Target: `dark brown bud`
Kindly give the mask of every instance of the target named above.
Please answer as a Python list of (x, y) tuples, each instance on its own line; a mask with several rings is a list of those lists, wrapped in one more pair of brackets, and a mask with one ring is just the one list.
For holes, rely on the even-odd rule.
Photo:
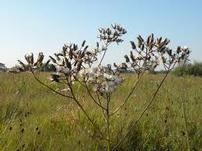
[(127, 63), (131, 61), (130, 60), (128, 56), (126, 55), (123, 57), (125, 58)]
[(86, 40), (84, 40), (81, 46), (84, 47), (84, 46), (86, 42)]
[(132, 49), (136, 49), (136, 46), (134, 42), (132, 41), (130, 41), (132, 48)]

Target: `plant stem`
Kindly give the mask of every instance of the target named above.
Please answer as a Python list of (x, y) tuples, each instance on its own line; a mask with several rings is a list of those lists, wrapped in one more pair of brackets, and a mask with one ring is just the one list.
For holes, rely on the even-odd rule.
[(55, 90), (44, 83), (38, 78), (36, 76), (34, 72), (33, 71), (32, 69), (31, 72), (33, 75), (36, 81), (38, 82), (49, 89), (50, 90), (56, 93), (57, 94), (67, 98), (70, 98), (75, 101), (75, 102), (79, 107), (90, 122), (93, 126), (95, 128), (98, 130), (101, 136), (102, 137), (103, 137), (102, 133), (99, 128), (90, 117), (83, 107), (77, 99), (72, 88), (72, 86), (69, 82), (68, 79), (66, 79), (68, 83), (67, 82), (69, 89), (70, 87), (70, 89), (72, 96), (65, 95)]
[(108, 47), (110, 43), (105, 43), (105, 48), (107, 49), (105, 49), (101, 59), (98, 65), (99, 67), (101, 65), (104, 58), (106, 54), (107, 50)]
[(106, 150), (110, 151), (111, 149), (111, 144), (110, 146), (111, 141), (110, 132), (110, 116), (109, 112), (110, 108), (109, 110), (110, 97), (110, 93), (108, 96), (107, 94), (107, 101), (106, 114), (107, 130), (107, 137), (108, 137), (107, 139), (108, 149)]
[(144, 71), (137, 80), (132, 88), (130, 92), (127, 96), (122, 104), (118, 107), (110, 114), (111, 116), (115, 114), (124, 106), (131, 96), (136, 89), (140, 82), (140, 81), (144, 74)]
[[(187, 151), (190, 151), (191, 150), (190, 147), (189, 135), (188, 130), (188, 122), (186, 112), (186, 108), (184, 100), (182, 100), (182, 104), (183, 114), (185, 125), (186, 136), (187, 146)], [(186, 93), (185, 92), (185, 94), (186, 94)]]
[(32, 75), (34, 76), (35, 80), (45, 87), (59, 95), (67, 98), (73, 99), (71, 96), (67, 95), (65, 95), (55, 90), (54, 89), (47, 85), (38, 78), (37, 77), (34, 72), (35, 71), (31, 70)]
[(102, 137), (102, 133), (99, 128), (95, 123), (90, 117), (83, 107), (77, 99), (72, 88), (71, 84), (69, 82), (68, 85), (70, 89), (73, 99), (82, 111), (93, 126), (95, 128), (99, 131), (99, 132)]
[(100, 61), (98, 65), (99, 66), (100, 66), (105, 56), (107, 50), (104, 50), (104, 52)]
[(151, 98), (148, 105), (147, 105), (139, 116), (137, 120), (132, 123), (131, 126), (130, 126), (128, 131), (124, 137), (122, 137), (122, 138), (118, 143), (112, 150), (114, 150), (121, 145), (121, 144), (129, 134), (130, 130), (135, 127), (137, 123), (138, 123), (145, 113), (149, 108), (154, 101), (159, 91), (166, 79), (171, 70), (173, 69), (176, 63), (175, 62), (171, 68), (171, 65), (170, 65), (168, 70), (167, 71), (167, 72), (161, 81), (158, 87)]

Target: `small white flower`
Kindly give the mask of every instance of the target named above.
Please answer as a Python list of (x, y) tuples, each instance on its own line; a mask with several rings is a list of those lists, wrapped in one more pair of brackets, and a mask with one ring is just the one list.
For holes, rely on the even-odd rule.
[(83, 69), (79, 72), (79, 76), (85, 78), (87, 83), (92, 85), (93, 91), (99, 91), (105, 93), (109, 93), (113, 92), (116, 88), (122, 81), (122, 79), (117, 76), (119, 75), (114, 75), (111, 71), (111, 70), (105, 67), (98, 67), (94, 68), (91, 68)]

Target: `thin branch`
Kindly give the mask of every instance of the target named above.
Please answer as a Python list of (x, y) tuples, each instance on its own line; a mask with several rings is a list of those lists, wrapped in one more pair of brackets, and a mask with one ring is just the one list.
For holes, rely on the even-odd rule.
[(70, 83), (68, 83), (68, 85), (70, 89), (73, 99), (82, 111), (93, 126), (94, 128), (98, 130), (102, 138), (103, 138), (103, 135), (101, 131), (94, 121), (92, 120), (86, 111), (77, 99), (74, 92)]
[(171, 64), (166, 74), (161, 81), (157, 89), (154, 93), (152, 97), (149, 102), (149, 104), (145, 107), (143, 111), (135, 122), (129, 127), (128, 131), (124, 137), (122, 137), (122, 138), (118, 144), (116, 145), (115, 146), (112, 150), (118, 149), (116, 148), (119, 147), (121, 144), (130, 133), (129, 133), (131, 129), (133, 129), (136, 124), (138, 123), (145, 113), (149, 108), (154, 101), (159, 91), (167, 77), (170, 72), (174, 67), (176, 63), (175, 62), (172, 68), (170, 68), (171, 66)]
[(96, 100), (91, 93), (89, 88), (85, 82), (85, 87), (90, 97), (91, 97), (95, 104), (96, 104), (103, 109), (105, 110), (107, 109), (96, 101)]
[(104, 50), (104, 52), (100, 61), (98, 65), (99, 66), (100, 66), (103, 60), (107, 50)]
[(105, 108), (100, 104), (99, 104), (93, 96), (91, 92), (90, 91), (89, 87), (87, 85), (85, 81), (84, 83), (86, 84), (83, 84), (77, 77), (76, 79), (79, 83), (80, 84), (85, 88), (86, 88), (87, 92), (91, 98), (94, 102), (96, 104), (103, 109), (106, 110), (106, 108)]
[(97, 91), (96, 90), (96, 94), (98, 99), (99, 104), (102, 105), (102, 104), (101, 100)]
[(106, 49), (105, 49), (101, 59), (98, 65), (99, 66), (100, 66), (106, 54), (107, 49), (107, 48), (109, 45), (109, 43), (105, 43), (105, 47)]
[(140, 82), (140, 81), (142, 78), (144, 74), (144, 71), (135, 83), (133, 87), (128, 95), (125, 99), (123, 103), (110, 114), (111, 116), (117, 113), (127, 102), (137, 87)]
[(80, 108), (87, 118), (91, 123), (93, 126), (94, 127), (98, 130), (102, 138), (103, 138), (103, 135), (99, 128), (90, 117), (85, 110), (78, 100), (77, 100), (72, 88), (70, 83), (68, 82), (68, 78), (67, 80), (68, 88), (69, 86), (72, 96), (73, 97), (65, 95), (55, 90), (44, 83), (38, 78), (36, 76), (34, 72), (33, 71), (32, 69), (31, 72), (36, 80), (37, 81), (44, 86), (50, 90), (58, 94), (58, 95), (62, 95), (61, 96), (73, 99)]
[(57, 94), (67, 98), (73, 99), (74, 98), (68, 95), (66, 95), (55, 90), (43, 82), (37, 77), (33, 71), (32, 69), (31, 72), (33, 75), (36, 81), (38, 82), (45, 87)]
[[(96, 92), (96, 93), (98, 100), (99, 104), (102, 106), (103, 106), (100, 98), (98, 92)], [(102, 109), (103, 116), (105, 119), (105, 115), (106, 109)]]
[(109, 112), (110, 108), (109, 104), (110, 105), (111, 96), (109, 93), (107, 96), (107, 102), (106, 113), (106, 117), (107, 131), (107, 138), (108, 136), (107, 140), (108, 139), (107, 143), (108, 145), (108, 149), (106, 150), (110, 151), (111, 149), (111, 142), (110, 127), (110, 113)]
[(83, 107), (77, 99), (75, 95), (71, 85), (69, 84), (67, 85), (69, 86), (73, 99), (84, 113), (90, 122), (94, 125), (94, 122), (93, 121), (89, 116)]

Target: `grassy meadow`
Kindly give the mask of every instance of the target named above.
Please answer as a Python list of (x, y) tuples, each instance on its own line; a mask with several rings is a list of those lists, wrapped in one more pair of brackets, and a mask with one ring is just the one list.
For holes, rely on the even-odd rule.
[[(30, 73), (10, 74), (12, 73), (0, 73), (0, 151), (77, 151), (106, 150), (105, 142), (96, 139), (96, 133), (91, 125), (83, 114), (72, 101), (57, 95), (45, 88), (34, 80)], [(202, 151), (202, 118), (201, 114), (202, 110), (202, 78), (198, 77), (177, 77), (173, 75), (169, 75), (158, 94), (152, 105), (134, 129), (130, 131), (130, 134), (118, 148), (119, 151), (135, 150), (139, 151), (143, 150), (148, 151), (184, 151), (189, 150), (198, 151)], [(156, 75), (148, 74), (144, 76), (141, 84), (134, 93), (124, 108), (119, 111), (111, 120), (111, 126), (112, 146), (118, 142), (118, 141), (128, 129), (130, 122), (136, 120), (157, 88), (159, 82), (164, 76), (160, 74)], [(101, 110), (95, 106), (83, 88), (78, 85), (76, 89), (78, 96), (81, 96), (80, 100), (91, 117), (101, 126), (101, 130), (105, 132), (104, 119), (101, 114)], [(128, 93), (137, 77), (128, 73), (126, 80), (117, 90), (112, 97), (113, 108), (123, 100)], [(48, 81), (46, 73), (41, 73), (39, 77), (56, 89), (56, 85)]]

